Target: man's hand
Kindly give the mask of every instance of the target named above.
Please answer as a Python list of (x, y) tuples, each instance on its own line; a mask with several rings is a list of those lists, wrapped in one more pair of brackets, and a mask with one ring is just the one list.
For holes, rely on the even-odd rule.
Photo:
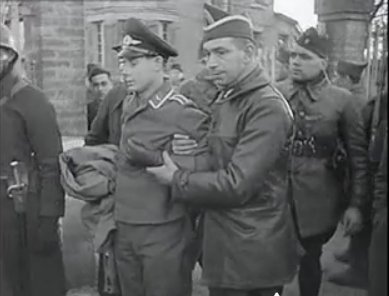
[(160, 183), (165, 184), (167, 185), (172, 183), (174, 173), (178, 170), (178, 168), (169, 155), (168, 152), (164, 151), (163, 154), (164, 165), (156, 167), (150, 167), (146, 168), (147, 172), (151, 173), (152, 174), (157, 178)]
[(188, 138), (190, 137), (186, 135), (175, 134), (174, 137), (172, 144), (172, 150), (174, 154), (179, 155), (189, 155), (193, 153), (195, 149), (198, 145), (196, 141), (192, 139)]
[(358, 208), (354, 207), (349, 207), (345, 212), (342, 221), (343, 226), (345, 231), (345, 235), (351, 235), (355, 234), (361, 230), (363, 225), (363, 220), (361, 211)]

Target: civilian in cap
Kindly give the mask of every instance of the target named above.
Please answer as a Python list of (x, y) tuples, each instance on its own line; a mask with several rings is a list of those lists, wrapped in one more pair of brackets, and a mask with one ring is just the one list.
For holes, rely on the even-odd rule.
[(97, 65), (92, 64), (88, 64), (87, 71), (88, 69), (88, 81), (90, 86), (91, 94), (91, 99), (87, 104), (87, 118), (88, 130), (90, 130), (93, 121), (97, 114), (100, 105), (102, 101), (106, 96), (108, 92), (112, 89), (113, 85), (110, 72), (102, 68)]
[[(320, 257), (322, 253), (322, 246), (332, 237), (339, 221), (341, 221), (345, 235), (354, 235), (363, 228), (362, 209), (366, 206), (367, 180), (366, 168), (367, 162), (367, 146), (366, 137), (361, 118), (361, 109), (349, 92), (331, 84), (326, 76), (327, 60), (329, 49), (329, 41), (326, 37), (319, 34), (313, 27), (303, 33), (290, 53), (290, 61), (291, 79), (277, 86), (289, 102), (293, 111), (296, 129), (295, 137), (292, 148), (291, 177), (290, 191), (294, 207), (295, 221), (301, 243), (305, 250), (299, 270), (299, 284), (301, 296), (315, 296), (319, 294), (322, 273), (320, 263)], [(347, 181), (347, 192), (344, 185)]]
[(348, 89), (353, 95), (356, 99), (361, 100), (365, 103), (368, 101), (366, 90), (361, 80), (363, 72), (367, 65), (367, 63), (352, 61), (340, 60), (337, 65), (336, 72), (337, 76), (335, 80), (335, 84), (341, 87)]
[(178, 87), (183, 83), (185, 79), (183, 71), (180, 65), (181, 64), (174, 63), (176, 64), (172, 64), (170, 68), (169, 75), (170, 82), (173, 87)]
[(249, 20), (242, 16), (227, 16), (216, 21), (204, 29), (203, 46), (203, 60), (210, 76), (222, 92), (212, 105), (213, 122), (209, 136), (211, 168), (204, 172), (194, 172), (178, 166), (168, 153), (164, 153), (164, 166), (147, 169), (164, 184), (172, 184), (172, 197), (176, 202), (204, 207), (203, 275), (204, 282), (209, 288), (210, 296), (241, 295), (273, 295), (281, 290), (283, 285), (294, 277), (298, 264), (297, 243), (287, 197), (287, 173), (288, 153), (286, 148), (292, 135), (292, 115), (287, 103), (271, 85), (263, 70), (257, 63), (257, 51), (253, 39), (253, 31)]
[(200, 170), (208, 165), (208, 156), (206, 148), (209, 116), (183, 95), (179, 95), (169, 82), (164, 79), (164, 67), (168, 58), (177, 56), (177, 50), (153, 33), (139, 20), (131, 18), (126, 22), (122, 46), (119, 53), (120, 69), (128, 94), (122, 104), (121, 137), (119, 145), (120, 151), (118, 158), (118, 172), (114, 196), (115, 200), (115, 218), (117, 225), (117, 233), (115, 243), (115, 253), (122, 294), (134, 296), (191, 296), (191, 275), (194, 259), (189, 256), (189, 243), (193, 234), (186, 205), (172, 202), (170, 187), (159, 183), (144, 169), (148, 166), (158, 166), (163, 164), (162, 152), (166, 149), (170, 150), (172, 140), (176, 134), (195, 139), (198, 144), (192, 155), (182, 155), (173, 157), (181, 167), (191, 170)]

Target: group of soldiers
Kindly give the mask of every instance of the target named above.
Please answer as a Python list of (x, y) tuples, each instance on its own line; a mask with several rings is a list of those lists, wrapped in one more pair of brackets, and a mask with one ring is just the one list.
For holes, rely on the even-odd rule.
[[(164, 72), (167, 60), (178, 55), (177, 51), (136, 19), (127, 20), (121, 45), (116, 47), (123, 83), (112, 87), (102, 101), (85, 140), (85, 146), (112, 144), (118, 147), (115, 189), (112, 193), (116, 228), (113, 237), (115, 261), (122, 296), (190, 296), (192, 291), (192, 271), (197, 261), (202, 266), (202, 281), (209, 289), (209, 296), (265, 296), (282, 295), (283, 288), (297, 273), (301, 296), (315, 296), (319, 293), (322, 274), (320, 260), (323, 246), (333, 235), (340, 221), (347, 236), (357, 235), (368, 223), (372, 224), (370, 251), (370, 296), (386, 295), (387, 253), (387, 92), (367, 105), (350, 92), (331, 83), (326, 73), (329, 51), (327, 39), (312, 28), (304, 32), (289, 53), (289, 77), (276, 85), (272, 84), (260, 65), (250, 21), (243, 16), (217, 14), (210, 25), (204, 28), (201, 52), (202, 71), (193, 79), (185, 81), (178, 87), (172, 87)], [(54, 110), (43, 92), (21, 78), (17, 65), (19, 56), (8, 29), (1, 24), (0, 65), (0, 148), (0, 277), (0, 294), (6, 296), (62, 296), (66, 294), (58, 221), (64, 214), (64, 192), (60, 182), (59, 156), (62, 152), (62, 144)], [(24, 211), (16, 206), (19, 199), (24, 198)], [(91, 77), (106, 73), (98, 71)]]

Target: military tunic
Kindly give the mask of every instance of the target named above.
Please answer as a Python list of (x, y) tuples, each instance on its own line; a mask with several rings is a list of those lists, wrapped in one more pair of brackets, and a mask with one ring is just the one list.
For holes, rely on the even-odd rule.
[[(190, 243), (193, 236), (185, 205), (172, 201), (170, 187), (162, 185), (146, 171), (146, 167), (163, 165), (162, 152), (165, 150), (171, 152), (170, 144), (174, 134), (185, 134), (196, 140), (199, 144), (198, 148), (193, 155), (185, 156), (172, 156), (179, 166), (194, 170), (201, 170), (208, 167), (208, 156), (206, 148), (206, 136), (208, 129), (209, 116), (186, 98), (176, 93), (167, 82), (150, 98), (140, 98), (134, 94), (127, 97), (123, 102), (122, 125), (122, 133), (118, 163), (118, 173), (116, 182), (115, 201), (115, 219), (117, 223), (117, 232), (115, 244), (119, 275), (123, 295), (143, 295), (144, 290), (146, 295), (159, 296), (190, 296), (192, 263), (190, 256)], [(169, 274), (165, 273), (168, 266)]]
[[(291, 174), (291, 190), (297, 216), (297, 221), (300, 233), (303, 238), (327, 232), (336, 227), (343, 209), (342, 204), (350, 205), (363, 208), (366, 203), (367, 177), (367, 143), (361, 115), (361, 106), (358, 100), (354, 99), (349, 92), (331, 84), (322, 77), (306, 85), (301, 85), (287, 81), (278, 85), (279, 89), (289, 101), (295, 116), (295, 122), (296, 132), (294, 141)], [(344, 183), (346, 174), (349, 174), (349, 185), (345, 192)], [(338, 153), (344, 151), (345, 155)]]

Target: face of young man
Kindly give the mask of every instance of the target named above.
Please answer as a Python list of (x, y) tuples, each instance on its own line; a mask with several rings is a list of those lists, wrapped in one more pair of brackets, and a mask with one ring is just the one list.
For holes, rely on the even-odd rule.
[(290, 73), (293, 80), (301, 82), (308, 81), (313, 79), (317, 77), (320, 73), (324, 71), (327, 65), (326, 61), (314, 53), (298, 45), (296, 45), (290, 53)]
[(204, 61), (209, 73), (214, 79), (215, 84), (223, 88), (231, 84), (240, 78), (250, 60), (243, 46), (238, 46), (237, 41), (232, 38), (219, 38), (221, 39), (216, 39), (205, 42), (203, 46), (203, 55), (202, 60)]
[(92, 77), (91, 80), (91, 85), (93, 90), (100, 99), (104, 98), (105, 96), (113, 86), (110, 78), (108, 74), (102, 73), (104, 74), (99, 74)]
[(159, 70), (162, 66), (161, 57), (148, 57), (142, 56), (130, 60), (125, 58), (120, 59), (119, 64), (119, 68), (122, 75), (124, 83), (129, 91), (135, 91), (141, 93), (148, 89), (154, 82), (158, 76)]

